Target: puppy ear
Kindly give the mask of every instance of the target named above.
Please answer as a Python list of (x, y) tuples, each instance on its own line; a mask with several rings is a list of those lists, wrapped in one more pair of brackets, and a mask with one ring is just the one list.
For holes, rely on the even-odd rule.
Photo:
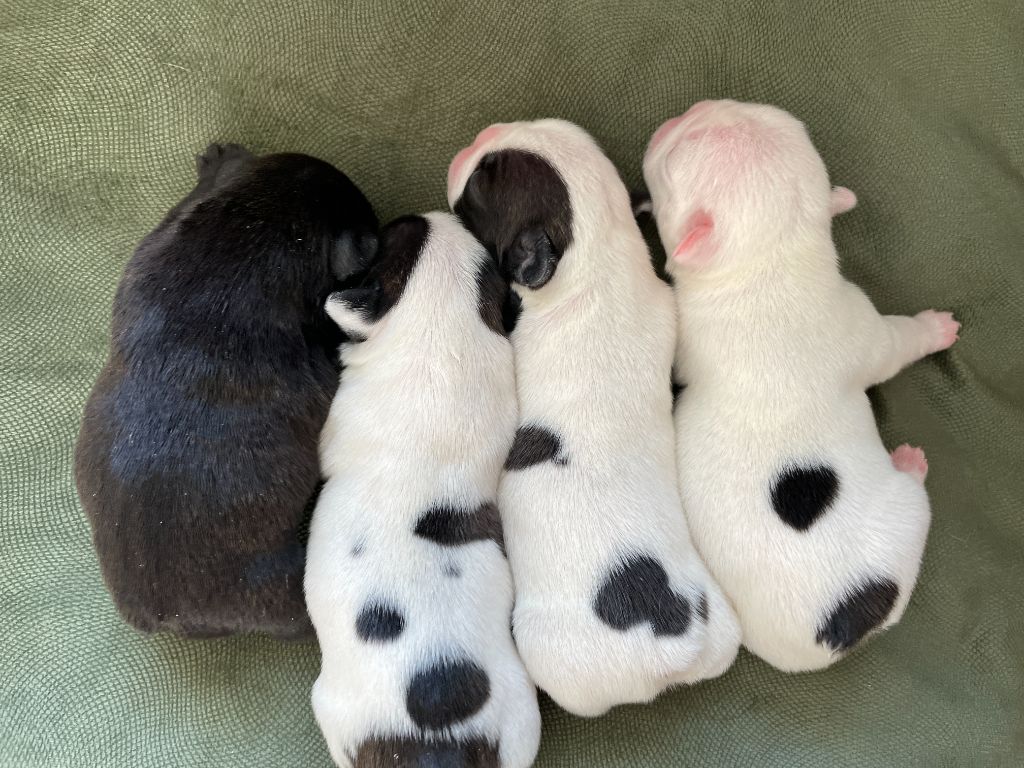
[(379, 286), (348, 289), (331, 293), (328, 297), (325, 306), (325, 311), (343, 332), (356, 341), (368, 338), (378, 319)]
[(713, 252), (711, 239), (714, 229), (714, 220), (710, 213), (703, 209), (697, 209), (687, 220), (680, 235), (680, 239), (678, 244), (671, 255), (672, 260), (679, 264), (698, 267), (707, 263), (710, 259)]
[(520, 231), (511, 245), (503, 254), (502, 265), (505, 272), (514, 282), (533, 289), (538, 289), (547, 283), (554, 274), (560, 256), (546, 232), (541, 227), (532, 227)]
[(338, 281), (344, 281), (366, 270), (375, 256), (378, 242), (376, 234), (370, 232), (360, 233), (346, 231), (332, 243), (330, 260), (332, 273)]
[(650, 194), (645, 188), (635, 189), (630, 191), (630, 198), (631, 206), (634, 218), (639, 219), (645, 215), (650, 215), (652, 212), (652, 203)]
[(832, 188), (830, 199), (830, 213), (832, 217), (846, 212), (854, 208), (857, 203), (857, 198), (854, 192), (847, 188), (841, 186), (837, 186)]

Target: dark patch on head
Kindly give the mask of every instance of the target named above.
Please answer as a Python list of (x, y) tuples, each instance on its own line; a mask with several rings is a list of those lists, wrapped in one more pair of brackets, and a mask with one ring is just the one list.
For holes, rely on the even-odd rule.
[(458, 566), (451, 564), (446, 564), (443, 569), (443, 573), (446, 577), (453, 578), (459, 578), (462, 574), (461, 570)]
[(354, 557), (359, 557), (364, 553), (365, 549), (365, 541), (362, 539), (358, 539), (352, 546), (350, 550), (350, 554)]
[(559, 465), (567, 464), (567, 458), (561, 455), (561, 440), (557, 435), (545, 428), (537, 425), (526, 425), (518, 429), (504, 467), (506, 471), (522, 470), (537, 464), (550, 461)]
[(599, 589), (593, 605), (594, 611), (603, 622), (615, 629), (625, 631), (640, 624), (649, 624), (656, 636), (683, 635), (690, 625), (691, 609), (689, 600), (671, 590), (668, 577), (662, 565), (654, 558), (647, 555), (632, 555), (614, 566)]
[(697, 613), (701, 620), (706, 624), (709, 618), (709, 605), (707, 595), (704, 591), (700, 596), (697, 608)]
[(471, 738), (459, 741), (448, 739), (429, 740), (412, 737), (400, 738), (374, 738), (366, 740), (360, 745), (354, 761), (355, 768), (501, 768), (498, 747), (481, 738)]
[(364, 605), (358, 614), (355, 622), (357, 635), (365, 642), (385, 642), (394, 640), (403, 632), (405, 625), (405, 620), (401, 612), (392, 606), (382, 602), (371, 602)]
[(839, 481), (835, 471), (826, 465), (791, 466), (784, 469), (774, 481), (770, 493), (772, 506), (781, 520), (791, 527), (799, 531), (805, 531), (829, 508), (838, 493)]
[(467, 181), (461, 196), (452, 207), (465, 225), (497, 259), (503, 273), (519, 284), (536, 289), (547, 283), (553, 275), (560, 259), (572, 240), (572, 211), (568, 188), (558, 171), (546, 160), (534, 153), (510, 149), (489, 153), (482, 158)]
[(816, 641), (836, 652), (844, 652), (850, 650), (867, 634), (881, 625), (889, 615), (899, 596), (898, 586), (891, 579), (881, 578), (872, 578), (845, 594), (841, 601), (827, 617), (817, 632)]
[(365, 318), (375, 321), (385, 315), (401, 298), (409, 279), (418, 262), (421, 251), (429, 236), (429, 221), (421, 216), (411, 215), (398, 218), (387, 224), (381, 231), (376, 255), (360, 287), (366, 292), (362, 299), (366, 303), (359, 308)]
[(478, 302), (478, 310), (481, 318), (488, 328), (499, 335), (507, 336), (510, 331), (506, 326), (505, 317), (506, 306), (508, 301), (507, 297), (511, 293), (508, 282), (503, 278), (494, 259), (489, 255), (479, 266), (477, 274)]
[(489, 698), (490, 690), (489, 678), (483, 669), (467, 658), (456, 661), (444, 660), (418, 671), (410, 681), (406, 694), (407, 711), (415, 724), (421, 728), (439, 729), (452, 726), (470, 717), (480, 710)]
[(498, 509), (494, 503), (488, 502), (471, 511), (442, 505), (433, 507), (424, 512), (417, 520), (414, 530), (416, 535), (443, 546), (456, 546), (484, 540), (493, 540), (504, 554), (503, 530)]

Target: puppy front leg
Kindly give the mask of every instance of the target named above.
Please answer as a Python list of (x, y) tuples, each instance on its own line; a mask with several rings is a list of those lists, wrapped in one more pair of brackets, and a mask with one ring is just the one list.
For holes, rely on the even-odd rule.
[(925, 310), (912, 317), (895, 315), (881, 316), (870, 306), (875, 316), (871, 329), (866, 364), (862, 372), (866, 387), (875, 385), (891, 378), (908, 365), (930, 354), (949, 348), (958, 338), (959, 324), (950, 312)]

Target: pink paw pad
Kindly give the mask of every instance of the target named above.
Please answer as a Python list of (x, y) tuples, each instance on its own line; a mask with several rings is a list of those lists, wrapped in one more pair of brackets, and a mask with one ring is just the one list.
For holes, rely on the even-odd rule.
[(929, 334), (929, 354), (950, 348), (959, 338), (960, 323), (956, 320), (951, 312), (931, 310), (926, 310), (918, 313), (917, 318), (926, 324)]
[(913, 447), (907, 443), (896, 448), (891, 454), (893, 466), (899, 471), (909, 474), (923, 484), (928, 471), (928, 463), (924, 452), (921, 448)]

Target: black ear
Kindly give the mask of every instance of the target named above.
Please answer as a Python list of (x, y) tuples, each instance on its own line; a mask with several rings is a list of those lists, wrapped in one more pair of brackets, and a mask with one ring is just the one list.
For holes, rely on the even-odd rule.
[(631, 206), (634, 218), (639, 219), (643, 216), (652, 214), (652, 205), (650, 193), (645, 188), (631, 190), (630, 195)]
[(378, 284), (370, 287), (353, 288), (334, 292), (329, 295), (325, 307), (326, 312), (344, 333), (355, 340), (368, 338), (379, 317), (379, 309), (380, 289)]
[(502, 265), (505, 272), (512, 281), (533, 289), (538, 289), (547, 283), (553, 275), (557, 267), (560, 256), (546, 233), (539, 226), (520, 231), (511, 245), (503, 254)]
[(359, 233), (346, 231), (332, 243), (331, 258), (331, 270), (337, 280), (344, 281), (366, 270), (372, 261), (377, 251), (377, 237), (373, 232)]

